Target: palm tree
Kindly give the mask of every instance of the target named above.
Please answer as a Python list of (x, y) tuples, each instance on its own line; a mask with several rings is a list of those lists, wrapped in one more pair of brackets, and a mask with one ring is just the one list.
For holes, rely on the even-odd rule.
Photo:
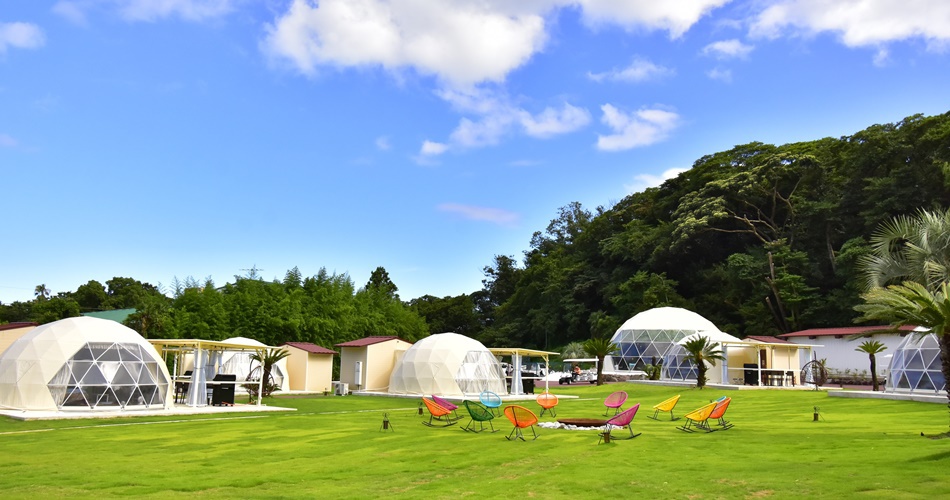
[(587, 354), (597, 358), (597, 386), (603, 385), (603, 377), (604, 361), (605, 357), (618, 349), (618, 346), (606, 338), (592, 338), (584, 342), (583, 346)]
[(684, 343), (683, 347), (688, 353), (687, 359), (691, 361), (697, 368), (697, 386), (700, 390), (705, 386), (707, 379), (706, 375), (707, 369), (706, 364), (707, 360), (714, 367), (716, 360), (725, 360), (724, 353), (719, 348), (719, 343), (715, 342), (711, 342), (709, 338), (704, 336), (699, 336)]
[(561, 350), (561, 358), (564, 359), (581, 358), (585, 356), (586, 352), (585, 348), (583, 343), (579, 342), (571, 342), (564, 346)]
[(51, 295), (50, 291), (45, 284), (40, 284), (35, 287), (35, 296), (37, 300), (47, 300)]
[(289, 356), (290, 352), (284, 349), (274, 348), (268, 349), (258, 349), (255, 353), (250, 356), (252, 362), (256, 361), (261, 364), (262, 382), (261, 398), (267, 397), (277, 388), (272, 375), (273, 366), (279, 361)]
[(875, 391), (879, 390), (878, 380), (876, 370), (876, 360), (875, 355), (883, 352), (886, 348), (883, 343), (875, 340), (868, 340), (863, 342), (860, 346), (855, 349), (857, 351), (867, 353), (870, 361), (870, 368), (872, 383), (872, 390)]
[[(945, 381), (950, 381), (950, 294), (947, 281), (941, 284), (938, 291), (932, 292), (920, 283), (908, 281), (900, 285), (891, 285), (884, 288), (873, 288), (862, 296), (865, 303), (854, 307), (864, 315), (857, 321), (886, 321), (896, 329), (902, 326), (921, 326), (929, 331), (915, 333), (919, 336), (930, 334), (936, 335), (940, 345), (942, 364), (942, 371)], [(948, 399), (948, 410), (950, 410), (950, 383), (946, 383), (945, 388)]]
[(888, 222), (882, 223), (871, 239), (871, 253), (862, 257), (858, 262), (865, 275), (868, 290), (892, 284), (900, 284), (906, 281), (913, 281), (923, 285), (932, 292), (936, 291), (942, 283), (950, 281), (950, 210), (920, 211), (914, 216), (899, 216)]

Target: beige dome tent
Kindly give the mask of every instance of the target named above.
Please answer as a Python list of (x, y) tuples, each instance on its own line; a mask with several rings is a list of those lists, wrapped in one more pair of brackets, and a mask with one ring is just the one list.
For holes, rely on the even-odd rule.
[(397, 363), (390, 378), (389, 392), (399, 394), (454, 396), (477, 395), (485, 389), (500, 394), (507, 393), (504, 376), (501, 365), (491, 352), (476, 340), (456, 333), (441, 333), (424, 338), (411, 346)]
[(40, 410), (145, 407), (169, 407), (172, 402), (170, 379), (166, 366), (154, 348), (137, 332), (114, 321), (88, 317), (78, 317), (65, 319), (37, 327), (14, 342), (0, 357), (0, 406), (20, 410)]

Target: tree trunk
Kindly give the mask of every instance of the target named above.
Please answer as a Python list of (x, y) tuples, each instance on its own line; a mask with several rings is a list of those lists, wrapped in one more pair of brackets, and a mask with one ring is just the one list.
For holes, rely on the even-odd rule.
[(879, 387), (878, 382), (876, 371), (876, 359), (874, 354), (870, 352), (869, 356), (870, 360), (870, 365), (872, 384), (872, 390), (876, 392), (880, 389), (877, 388)]
[(603, 385), (603, 373), (605, 356), (598, 356), (597, 374), (597, 378), (596, 385), (599, 386)]

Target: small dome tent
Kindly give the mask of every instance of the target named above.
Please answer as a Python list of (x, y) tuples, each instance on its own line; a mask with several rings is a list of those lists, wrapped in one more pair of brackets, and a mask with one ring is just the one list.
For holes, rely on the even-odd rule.
[(937, 393), (943, 391), (946, 383), (942, 370), (942, 361), (938, 337), (932, 333), (923, 335), (917, 331), (906, 336), (895, 350), (891, 358), (885, 390), (889, 392), (922, 393)]
[(0, 357), (0, 407), (22, 410), (93, 409), (105, 407), (125, 408), (130, 407), (169, 407), (172, 402), (172, 389), (167, 368), (155, 349), (137, 332), (114, 321), (88, 317), (70, 318), (39, 326), (14, 342)]
[(504, 374), (500, 363), (483, 344), (469, 337), (454, 333), (440, 333), (425, 338), (412, 345), (397, 363), (390, 377), (389, 392), (396, 394), (415, 394), (420, 395), (435, 394), (443, 396), (460, 396), (477, 394), (485, 390), (501, 394), (506, 393)]
[[(261, 375), (260, 362), (250, 360), (255, 351), (236, 351), (225, 351), (222, 355), (222, 364), (218, 372), (220, 373), (236, 375), (238, 380), (259, 380)], [(286, 358), (277, 362), (272, 368), (272, 377), (279, 390), (284, 391), (289, 390), (289, 380), (287, 374)], [(258, 349), (270, 348), (265, 344), (252, 338), (241, 337), (232, 337), (221, 342), (243, 345), (253, 349)]]
[(630, 370), (643, 370), (645, 366), (662, 360), (669, 349), (687, 336), (699, 333), (710, 337), (724, 335), (713, 323), (696, 313), (685, 309), (673, 307), (660, 307), (641, 312), (627, 320), (615, 333), (610, 341), (618, 346), (619, 352), (611, 356), (605, 363), (608, 367), (621, 371)]

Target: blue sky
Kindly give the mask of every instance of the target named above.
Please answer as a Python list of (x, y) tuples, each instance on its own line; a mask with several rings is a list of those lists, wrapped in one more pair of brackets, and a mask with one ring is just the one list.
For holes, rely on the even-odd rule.
[(498, 253), (520, 258), (534, 231), (543, 231), (560, 207), (577, 200), (589, 209), (608, 205), (690, 167), (698, 157), (752, 141), (778, 144), (851, 134), (872, 124), (894, 122), (914, 113), (937, 114), (950, 110), (950, 3), (943, 0), (683, 0), (678, 2), (589, 0), (67, 0), (52, 2), (18, 0), (0, 6), (0, 177), (4, 243), (0, 252), (0, 303), (31, 299), (38, 283), (56, 292), (72, 291), (87, 281), (123, 276), (165, 286), (175, 277), (213, 278), (219, 286), (255, 265), (268, 280), (296, 266), (307, 276), (321, 269), (348, 274), (361, 287), (378, 265), (386, 268), (404, 298), (467, 294), (481, 288), (482, 270)]

